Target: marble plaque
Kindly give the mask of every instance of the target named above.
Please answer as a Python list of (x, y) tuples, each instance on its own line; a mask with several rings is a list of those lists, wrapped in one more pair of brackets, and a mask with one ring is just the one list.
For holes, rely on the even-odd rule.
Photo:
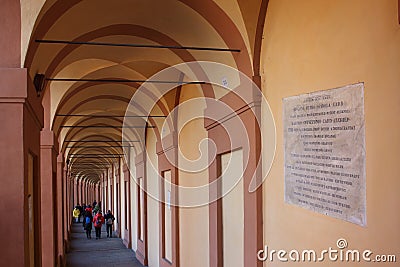
[(366, 188), (365, 165), (364, 95), (364, 84), (360, 83), (339, 88), (290, 97), (283, 99), (284, 145), (284, 152), (285, 202), (333, 217), (364, 226), (366, 225)]

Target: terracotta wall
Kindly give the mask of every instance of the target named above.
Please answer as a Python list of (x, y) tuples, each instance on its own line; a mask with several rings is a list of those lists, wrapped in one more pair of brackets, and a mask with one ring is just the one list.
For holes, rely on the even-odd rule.
[[(400, 74), (400, 26), (398, 22), (398, 0), (332, 0), (328, 1), (312, 0), (270, 0), (268, 10), (264, 34), (262, 65), (263, 90), (270, 104), (276, 121), (277, 131), (277, 144), (276, 157), (270, 173), (264, 185), (264, 242), (272, 249), (311, 249), (320, 250), (336, 246), (336, 241), (340, 238), (346, 238), (350, 248), (362, 250), (369, 249), (375, 253), (386, 254), (396, 254), (400, 245), (400, 216), (399, 212), (400, 196), (398, 189), (400, 185), (399, 174), (396, 166), (400, 159), (398, 151), (400, 147), (400, 129), (398, 125), (400, 110)], [(338, 87), (359, 82), (365, 82), (365, 115), (367, 214), (367, 226), (363, 227), (309, 211), (300, 207), (284, 204), (284, 179), (282, 107), (282, 98), (300, 94)], [(273, 262), (264, 266), (283, 266), (287, 263)], [(331, 262), (324, 262), (312, 266), (331, 266)], [(351, 266), (363, 266), (366, 263), (352, 263)], [(338, 263), (334, 266), (350, 266), (346, 263)], [(371, 262), (369, 266), (382, 266)]]

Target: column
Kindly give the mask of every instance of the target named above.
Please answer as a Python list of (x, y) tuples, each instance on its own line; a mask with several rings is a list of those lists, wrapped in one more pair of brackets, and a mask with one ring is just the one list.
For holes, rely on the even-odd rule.
[(92, 202), (93, 200), (91, 197), (91, 185), (89, 181), (86, 181), (86, 197), (87, 201)]
[(99, 200), (100, 200), (102, 204), (101, 205), (102, 210), (106, 210), (104, 208), (103, 196), (102, 192), (103, 188), (102, 176), (101, 174), (98, 184), (98, 189), (97, 187), (98, 193), (97, 192), (98, 196), (97, 196)]
[(108, 209), (107, 202), (107, 184), (106, 175), (104, 172), (103, 177), (103, 206), (104, 210), (108, 210), (107, 207)]
[(92, 201), (89, 197), (89, 186), (90, 186), (88, 181), (86, 179), (85, 181), (85, 198), (86, 202), (92, 202)]
[[(122, 216), (121, 217), (121, 212), (118, 212), (119, 226), (119, 231), (123, 232), (124, 233), (123, 237), (123, 241), (124, 245), (130, 248), (132, 247), (131, 228), (131, 192), (130, 177), (130, 173), (127, 165), (123, 163), (123, 178), (124, 186), (123, 184), (124, 192), (124, 198), (120, 199), (122, 200), (120, 201), (124, 203), (124, 222), (121, 222)], [(119, 169), (116, 177), (117, 181), (121, 181), (119, 175)], [(117, 206), (117, 208), (113, 210), (119, 210)]]
[[(110, 184), (109, 188), (110, 192), (110, 204), (111, 210), (117, 210), (114, 207), (114, 193), (115, 185), (114, 180), (115, 170), (115, 166), (113, 163), (112, 168), (112, 169), (110, 177)], [(119, 230), (119, 227), (118, 228)]]
[(88, 202), (87, 198), (86, 197), (86, 184), (85, 180), (81, 179), (80, 181), (81, 185), (81, 200), (79, 201), (84, 202)]
[(82, 185), (82, 202), (90, 202), (87, 196), (87, 184), (86, 180), (83, 180), (81, 181)]
[[(177, 132), (172, 132), (161, 141), (163, 142), (158, 141), (156, 145), (158, 160), (158, 172), (163, 177), (159, 184), (159, 191), (161, 196), (164, 196), (164, 202), (160, 202), (159, 207), (159, 219), (160, 217), (159, 226), (160, 235), (159, 252), (159, 263), (160, 267), (179, 267), (179, 208), (175, 206), (168, 207), (165, 203), (169, 201), (175, 203), (178, 199), (178, 194), (179, 192), (167, 185), (165, 181), (167, 181), (173, 184), (179, 184), (179, 174), (176, 163), (178, 159), (177, 155), (178, 143)], [(167, 193), (169, 190), (169, 200)]]
[[(220, 99), (224, 103), (236, 111), (229, 114), (224, 114), (224, 118), (217, 118), (213, 115), (219, 114), (218, 109), (212, 105), (207, 106), (204, 117), (215, 118), (215, 120), (206, 120), (204, 125), (208, 133), (208, 137), (215, 145), (217, 155), (221, 155), (227, 153), (231, 153), (237, 149), (242, 149), (243, 154), (243, 158), (247, 159), (248, 163), (243, 173), (243, 208), (244, 226), (243, 245), (244, 248), (243, 255), (244, 266), (253, 266), (262, 267), (262, 262), (257, 260), (253, 255), (257, 254), (258, 249), (263, 246), (262, 201), (262, 186), (252, 193), (247, 190), (249, 187), (254, 175), (258, 179), (262, 178), (260, 165), (256, 165), (261, 155), (261, 139), (260, 130), (258, 127), (257, 119), (261, 114), (261, 107), (260, 94), (255, 89), (252, 93), (252, 103), (245, 103), (240, 100), (231, 92)], [(229, 253), (224, 248), (224, 231), (223, 202), (221, 198), (209, 204), (209, 237), (210, 267), (216, 267), (221, 265), (224, 261), (224, 257), (229, 257)], [(215, 181), (219, 178), (222, 171), (221, 161), (215, 159), (208, 169), (210, 183)], [(210, 198), (215, 198), (221, 187), (218, 185), (210, 190)], [(260, 82), (258, 78), (254, 77), (256, 83)]]
[[(89, 195), (88, 193), (89, 197), (89, 200), (92, 201), (94, 200), (93, 193), (93, 189), (92, 182), (90, 182), (89, 185), (88, 189), (89, 187)], [(98, 201), (97, 199), (96, 201)]]
[(59, 261), (58, 262), (59, 266), (63, 266), (65, 257), (64, 240), (64, 223), (63, 214), (65, 209), (64, 205), (65, 201), (64, 192), (64, 174), (65, 176), (64, 167), (64, 159), (63, 154), (59, 154), (57, 158), (57, 177), (56, 181), (57, 187), (57, 237), (58, 257)]
[(138, 154), (135, 159), (136, 177), (138, 184), (136, 185), (137, 189), (137, 200), (136, 202), (138, 214), (137, 219), (137, 246), (136, 257), (142, 265), (146, 266), (148, 265), (148, 261), (147, 224), (147, 195), (145, 189), (147, 188), (146, 165), (146, 152), (141, 152), (143, 153)]
[(89, 194), (90, 190), (89, 189), (90, 185), (88, 181), (86, 179), (85, 184), (85, 198), (86, 202), (92, 202), (92, 200), (90, 198)]
[[(99, 183), (96, 183), (94, 188), (95, 192), (94, 195), (95, 193), (95, 198), (99, 201), (101, 201), (101, 199), (98, 193), (99, 193)], [(100, 208), (102, 208), (101, 206)]]
[(71, 215), (72, 209), (74, 196), (74, 192), (76, 192), (75, 184), (75, 180), (72, 175), (73, 174), (69, 174), (67, 183), (68, 185), (68, 200), (67, 219), (68, 233), (72, 232), (71, 231), (72, 213)]
[(84, 189), (85, 201), (88, 202), (92, 202), (92, 201), (90, 197), (90, 183), (86, 180), (85, 179), (84, 185)]
[(75, 205), (80, 202), (85, 202), (84, 198), (84, 194), (83, 187), (84, 187), (82, 177), (79, 181), (79, 198), (78, 202), (73, 205)]
[[(73, 187), (73, 197), (71, 201), (71, 206), (69, 212), (70, 213), (71, 213), (73, 209), (76, 204), (78, 198), (79, 190), (78, 191), (79, 187), (79, 181), (74, 178), (72, 179)], [(70, 221), (71, 223), (71, 220)]]
[(71, 232), (71, 230), (72, 214), (74, 199), (74, 195), (76, 194), (77, 186), (75, 177), (71, 173), (71, 175), (69, 178), (68, 182), (70, 190), (69, 196), (70, 194), (69, 208), (67, 212), (68, 214), (68, 220), (69, 232)]
[[(0, 214), (4, 214), (13, 222), (4, 224), (0, 228), (0, 233), (2, 245), (2, 250), (0, 254), (0, 266), (29, 266), (30, 262), (40, 265), (41, 254), (40, 241), (40, 184), (36, 183), (39, 178), (40, 138), (40, 130), (43, 126), (43, 112), (40, 101), (37, 97), (33, 86), (28, 88), (27, 83), (28, 78), (26, 69), (17, 68), (18, 63), (12, 68), (7, 68), (4, 58), (9, 51), (1, 49), (3, 47), (0, 43), (0, 54), (2, 59), (0, 63), (0, 123), (1, 127), (0, 138), (0, 177), (2, 185), (0, 189), (1, 202), (0, 209)], [(12, 25), (6, 29), (7, 33), (2, 32), (6, 22), (13, 22), (9, 8), (11, 1), (7, 1), (1, 4), (0, 13), (4, 19), (0, 28), (2, 43), (11, 41), (6, 34), (20, 35), (20, 31)], [(16, 14), (14, 19), (20, 19)]]
[(41, 184), (41, 221), (42, 231), (41, 235), (42, 241), (42, 267), (54, 267), (56, 259), (57, 243), (55, 217), (57, 213), (56, 196), (56, 172), (57, 168), (56, 163), (56, 158), (58, 145), (53, 132), (47, 129), (41, 131), (41, 176), (40, 182)]
[(69, 190), (69, 175), (68, 171), (67, 166), (65, 166), (63, 172), (64, 170), (63, 181), (63, 198), (64, 202), (63, 213), (63, 218), (64, 238), (64, 246), (67, 251), (68, 249), (68, 245), (69, 225), (69, 203), (70, 199)]

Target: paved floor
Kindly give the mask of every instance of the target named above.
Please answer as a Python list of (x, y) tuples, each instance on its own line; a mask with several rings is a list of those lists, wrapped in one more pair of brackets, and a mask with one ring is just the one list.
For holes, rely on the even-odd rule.
[(67, 266), (70, 267), (105, 266), (110, 267), (123, 267), (127, 266), (134, 267), (143, 267), (136, 259), (135, 254), (131, 249), (127, 249), (123, 244), (121, 238), (107, 238), (104, 225), (102, 230), (101, 239), (97, 240), (96, 241), (94, 228), (92, 231), (92, 239), (87, 239), (86, 234), (83, 229), (82, 224), (78, 224), (74, 223), (72, 227), (70, 250), (67, 254)]

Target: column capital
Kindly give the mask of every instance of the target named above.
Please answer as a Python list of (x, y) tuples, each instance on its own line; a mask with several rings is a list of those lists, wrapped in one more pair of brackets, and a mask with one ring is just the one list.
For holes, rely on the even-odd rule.
[(65, 154), (61, 153), (57, 156), (57, 163), (64, 163), (64, 155)]
[(41, 99), (38, 97), (33, 85), (33, 83), (28, 74), (26, 68), (0, 68), (0, 103), (17, 104), (21, 104), (25, 106), (28, 112), (34, 120), (39, 130), (43, 127), (43, 108), (41, 103)]
[(44, 129), (41, 131), (40, 142), (41, 148), (48, 149), (54, 149), (56, 153), (57, 151), (58, 153), (58, 141), (55, 137), (55, 136), (54, 132), (48, 129)]
[(28, 97), (27, 82), (27, 69), (23, 68), (0, 68), (0, 89), (1, 87), (0, 96), (0, 102), (19, 102), (24, 101)]

